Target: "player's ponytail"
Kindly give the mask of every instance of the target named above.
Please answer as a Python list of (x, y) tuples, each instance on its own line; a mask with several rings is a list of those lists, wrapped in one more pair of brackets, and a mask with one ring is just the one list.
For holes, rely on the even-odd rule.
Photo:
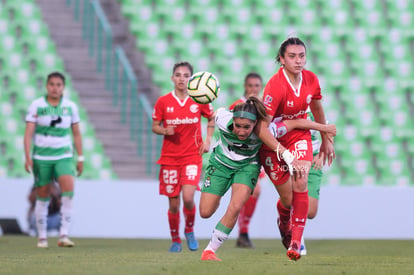
[[(264, 120), (267, 116), (265, 107), (263, 103), (256, 97), (249, 97), (247, 101), (244, 103), (240, 103), (236, 105), (233, 111), (234, 117), (241, 117), (248, 118), (255, 121), (258, 120)], [(251, 119), (250, 117), (242, 116), (243, 113), (247, 113), (253, 114), (255, 119)]]

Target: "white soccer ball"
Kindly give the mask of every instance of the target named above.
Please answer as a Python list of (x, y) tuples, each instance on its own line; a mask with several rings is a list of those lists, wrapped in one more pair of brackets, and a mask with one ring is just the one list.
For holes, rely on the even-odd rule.
[(213, 102), (218, 96), (220, 91), (220, 87), (218, 79), (212, 73), (203, 71), (202, 72), (198, 72), (192, 75), (188, 83), (188, 93), (191, 98), (196, 102), (202, 104), (207, 104)]

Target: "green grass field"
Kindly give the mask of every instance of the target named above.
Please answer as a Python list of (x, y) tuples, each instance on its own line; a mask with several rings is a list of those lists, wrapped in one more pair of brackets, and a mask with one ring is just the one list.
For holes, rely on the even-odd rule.
[(2, 236), (0, 240), (0, 274), (150, 274), (258, 274), (414, 274), (414, 240), (405, 241), (401, 240), (319, 240), (307, 241), (308, 256), (304, 256), (297, 262), (290, 262), (284, 253), (286, 253), (279, 240), (254, 240), (256, 249), (241, 249), (235, 248), (235, 240), (228, 240), (219, 250), (217, 254), (223, 262), (200, 262), (201, 250), (207, 245), (207, 240), (200, 240), (200, 250), (196, 252), (190, 252), (184, 243), (182, 253), (173, 254), (167, 252), (170, 240), (116, 239), (92, 239), (74, 238), (77, 247), (71, 248), (61, 248), (56, 245), (57, 238), (49, 238), (49, 249), (40, 249), (36, 247), (36, 239), (24, 236)]

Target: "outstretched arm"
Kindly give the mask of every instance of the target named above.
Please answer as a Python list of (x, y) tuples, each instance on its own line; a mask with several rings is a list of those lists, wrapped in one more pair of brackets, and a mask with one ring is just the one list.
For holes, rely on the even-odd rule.
[(288, 131), (290, 131), (294, 129), (310, 129), (319, 131), (327, 134), (331, 136), (336, 136), (336, 126), (333, 124), (323, 124), (315, 122), (310, 120), (304, 119), (296, 119), (292, 120), (284, 120), (283, 122), (286, 126)]
[(207, 131), (207, 135), (205, 140), (202, 145), (199, 149), (199, 154), (201, 155), (208, 152), (210, 147), (212, 137), (214, 133), (215, 125), (215, 115), (211, 116), (213, 117), (208, 118)]

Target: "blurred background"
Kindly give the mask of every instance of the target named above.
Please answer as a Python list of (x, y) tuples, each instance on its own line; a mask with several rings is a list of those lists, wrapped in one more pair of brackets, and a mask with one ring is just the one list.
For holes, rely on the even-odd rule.
[[(24, 170), (23, 136), (25, 126), (24, 119), (28, 106), (33, 99), (45, 94), (45, 78), (51, 71), (62, 71), (67, 78), (65, 94), (80, 106), (84, 144), (85, 170), (80, 182), (106, 182), (109, 189), (124, 181), (146, 182), (155, 190), (151, 196), (157, 197), (157, 160), (162, 139), (151, 133), (151, 109), (158, 97), (171, 91), (173, 87), (170, 78), (174, 62), (185, 60), (193, 64), (195, 71), (208, 70), (220, 79), (221, 92), (214, 104), (215, 108), (229, 105), (243, 94), (243, 81), (246, 74), (253, 71), (260, 73), (265, 83), (278, 69), (275, 59), (280, 44), (291, 35), (301, 38), (307, 46), (307, 68), (317, 74), (321, 84), (325, 111), (329, 122), (336, 124), (338, 129), (335, 145), (337, 158), (331, 167), (326, 167), (322, 190), (338, 187), (352, 187), (353, 192), (369, 196), (375, 190), (391, 193), (397, 190), (413, 190), (414, 128), (412, 118), (414, 111), (414, 31), (413, 26), (414, 2), (409, 0), (295, 0), (99, 0), (0, 0), (0, 163), (0, 178), (9, 183), (34, 181)], [(10, 213), (3, 209), (1, 215)]]

